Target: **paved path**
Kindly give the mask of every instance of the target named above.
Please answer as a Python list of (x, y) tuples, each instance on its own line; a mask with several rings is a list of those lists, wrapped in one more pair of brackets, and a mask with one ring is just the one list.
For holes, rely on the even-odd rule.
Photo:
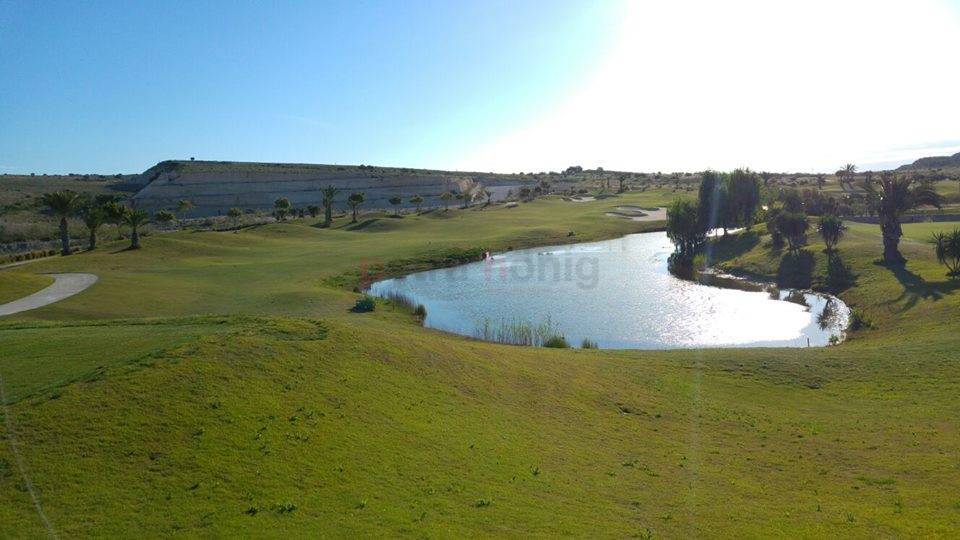
[(64, 299), (83, 291), (95, 283), (98, 279), (96, 275), (84, 273), (58, 273), (60, 274), (48, 274), (55, 279), (54, 283), (38, 292), (20, 299), (4, 304), (0, 304), (0, 316), (9, 315), (41, 307)]

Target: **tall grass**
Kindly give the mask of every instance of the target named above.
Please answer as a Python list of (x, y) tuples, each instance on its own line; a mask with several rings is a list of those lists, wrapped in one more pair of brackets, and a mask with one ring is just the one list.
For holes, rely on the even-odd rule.
[(482, 340), (505, 344), (541, 347), (551, 340), (561, 336), (557, 327), (548, 316), (545, 321), (535, 324), (528, 321), (513, 319), (509, 320), (501, 319), (498, 323), (486, 318), (479, 322), (474, 333), (475, 337)]
[(401, 292), (395, 290), (391, 290), (384, 295), (383, 297), (392, 305), (406, 310), (413, 311), (417, 308), (418, 304), (413, 298)]

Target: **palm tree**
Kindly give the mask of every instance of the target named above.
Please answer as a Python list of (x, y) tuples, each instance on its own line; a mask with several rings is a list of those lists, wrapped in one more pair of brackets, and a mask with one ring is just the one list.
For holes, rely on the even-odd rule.
[(165, 209), (161, 209), (155, 213), (154, 217), (156, 221), (163, 224), (164, 226), (168, 226), (175, 218), (174, 214), (170, 211)]
[(329, 184), (327, 187), (323, 188), (322, 193), (323, 198), (322, 202), (325, 214), (323, 227), (330, 227), (332, 223), (332, 206), (335, 196), (339, 193), (339, 189)]
[(935, 253), (939, 262), (947, 267), (948, 271), (947, 275), (952, 278), (960, 277), (960, 229), (955, 229), (952, 233), (937, 232), (933, 234), (932, 242), (935, 244)]
[(882, 232), (884, 248), (883, 259), (888, 264), (903, 264), (906, 260), (898, 250), (899, 241), (902, 235), (902, 230), (900, 218), (903, 213), (920, 206), (929, 205), (941, 208), (941, 197), (935, 190), (932, 184), (927, 182), (919, 183), (908, 177), (900, 177), (889, 174), (885, 174), (879, 182), (865, 186), (869, 197), (873, 200), (876, 207)]
[(176, 213), (182, 215), (188, 212), (195, 207), (192, 201), (186, 199), (182, 199), (177, 202), (177, 208)]
[(88, 250), (92, 250), (96, 248), (97, 238), (97, 230), (106, 220), (106, 214), (102, 206), (91, 204), (84, 207), (81, 211), (81, 216), (83, 221), (89, 232)]
[(423, 198), (418, 195), (414, 195), (409, 201), (410, 203), (415, 205), (417, 214), (421, 214), (421, 206), (423, 202)]
[(440, 199), (443, 200), (445, 206), (444, 211), (448, 211), (449, 205), (449, 201), (453, 196), (451, 192), (450, 191), (446, 191), (440, 195)]
[(65, 256), (71, 254), (70, 242), (67, 219), (75, 214), (80, 207), (81, 199), (77, 193), (67, 190), (63, 190), (42, 195), (40, 200), (42, 204), (48, 208), (55, 216), (60, 218), (59, 224), (59, 228), (61, 244), (61, 254)]
[(840, 218), (834, 215), (827, 214), (821, 217), (819, 221), (817, 229), (824, 241), (828, 252), (833, 252), (836, 246), (844, 234), (846, 228)]
[(123, 237), (121, 228), (124, 222), (125, 215), (128, 210), (127, 207), (114, 200), (105, 202), (102, 206), (106, 222), (114, 225), (117, 227), (118, 239), (122, 239)]
[(360, 205), (364, 202), (365, 196), (363, 192), (355, 192), (350, 194), (347, 201), (350, 206), (352, 210), (352, 219), (351, 223), (357, 223), (357, 210)]
[(138, 227), (149, 222), (149, 215), (146, 211), (134, 209), (125, 213), (124, 220), (125, 224), (131, 228), (131, 244), (129, 249), (139, 249), (140, 247), (139, 234)]
[(846, 183), (848, 187), (852, 188), (852, 183), (857, 169), (856, 165), (850, 163), (846, 163), (841, 171), (841, 184)]

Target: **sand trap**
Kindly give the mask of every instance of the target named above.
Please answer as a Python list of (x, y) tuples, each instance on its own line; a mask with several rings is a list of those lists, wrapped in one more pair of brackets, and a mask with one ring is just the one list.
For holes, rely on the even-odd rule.
[(666, 208), (644, 208), (637, 206), (625, 205), (616, 207), (614, 211), (605, 213), (607, 216), (636, 221), (661, 221), (666, 220)]
[(595, 201), (596, 199), (595, 197), (589, 196), (584, 196), (580, 197), (574, 197), (566, 198), (565, 200), (572, 202), (586, 202)]

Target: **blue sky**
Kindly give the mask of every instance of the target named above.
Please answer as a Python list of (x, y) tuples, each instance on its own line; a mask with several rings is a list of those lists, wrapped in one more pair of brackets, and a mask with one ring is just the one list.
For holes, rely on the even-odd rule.
[(556, 170), (572, 164), (631, 170), (690, 170), (744, 166), (774, 170), (834, 170), (849, 160), (865, 167), (960, 151), (959, 70), (951, 69), (960, 46), (960, 3), (956, 0), (814, 0), (792, 3), (759, 0), (640, 2), (609, 0), (378, 2), (71, 2), (0, 0), (0, 172), (137, 172), (162, 159), (181, 158), (359, 164), (508, 171)]
[(0, 171), (139, 171), (162, 159), (181, 158), (389, 164), (405, 166), (451, 166), (465, 150), (546, 109), (560, 99), (603, 48), (617, 6), (586, 1), (516, 2), (512, 1), (362, 2), (49, 2), (0, 0)]

